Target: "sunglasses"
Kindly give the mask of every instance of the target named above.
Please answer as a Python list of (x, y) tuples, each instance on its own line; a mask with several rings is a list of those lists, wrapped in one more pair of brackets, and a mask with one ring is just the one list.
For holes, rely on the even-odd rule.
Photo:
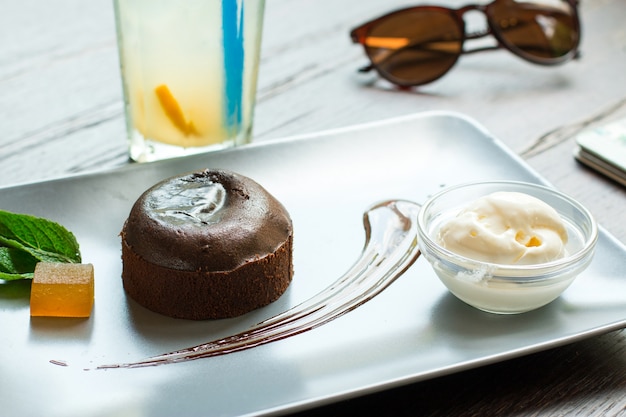
[[(578, 0), (496, 0), (486, 5), (469, 5), (456, 9), (434, 6), (418, 6), (395, 11), (361, 25), (349, 32), (353, 42), (363, 45), (371, 64), (358, 71), (365, 72), (376, 70), (380, 76), (397, 85), (406, 87), (422, 85), (438, 79), (449, 71), (461, 55), (476, 52), (504, 48), (532, 63), (544, 65), (556, 65), (578, 57), (578, 49), (580, 41), (580, 23), (577, 8)], [(481, 12), (486, 16), (487, 28), (478, 33), (466, 33), (464, 15), (471, 11)], [(497, 44), (464, 49), (465, 40), (476, 40), (493, 35)]]

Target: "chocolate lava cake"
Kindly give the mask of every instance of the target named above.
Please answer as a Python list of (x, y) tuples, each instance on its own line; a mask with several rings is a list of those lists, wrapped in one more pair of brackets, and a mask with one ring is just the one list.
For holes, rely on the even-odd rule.
[(204, 170), (166, 179), (144, 192), (135, 203), (121, 231), (123, 268), (122, 278), (125, 291), (133, 299), (148, 309), (171, 317), (197, 320), (235, 317), (269, 304), (281, 296), (290, 284), (293, 274), (292, 258), (293, 230), (291, 218), (283, 205), (261, 186), (249, 178), (226, 170)]

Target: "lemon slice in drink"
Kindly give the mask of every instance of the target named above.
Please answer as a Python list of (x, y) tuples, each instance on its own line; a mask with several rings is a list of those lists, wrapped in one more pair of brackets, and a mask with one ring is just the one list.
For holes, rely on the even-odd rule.
[(155, 93), (159, 101), (159, 102), (165, 113), (174, 126), (186, 136), (193, 135), (199, 135), (192, 121), (187, 121), (183, 112), (178, 102), (171, 92), (167, 85), (163, 84), (155, 88)]

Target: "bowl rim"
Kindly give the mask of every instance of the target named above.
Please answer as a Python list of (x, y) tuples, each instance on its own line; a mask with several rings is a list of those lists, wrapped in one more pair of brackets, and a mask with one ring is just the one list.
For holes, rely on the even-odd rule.
[[(491, 180), (489, 181), (476, 181), (457, 184), (446, 187), (429, 197), (422, 205), (417, 217), (418, 242), (447, 260), (455, 264), (459, 263), (472, 264), (485, 267), (495, 271), (504, 271), (520, 273), (525, 271), (534, 274), (527, 278), (531, 279), (540, 275), (553, 275), (555, 270), (559, 270), (564, 267), (574, 267), (594, 251), (599, 234), (599, 228), (596, 220), (590, 211), (574, 198), (550, 186), (530, 182), (510, 180)], [(535, 264), (505, 264), (482, 261), (460, 255), (440, 246), (427, 232), (425, 216), (428, 208), (440, 198), (453, 192), (463, 189), (480, 186), (497, 186), (499, 185), (532, 188), (556, 195), (582, 213), (589, 221), (590, 226), (588, 235), (583, 242), (583, 247), (573, 253), (561, 258), (547, 262)], [(516, 280), (524, 279), (523, 276), (512, 275), (509, 279)], [(494, 278), (507, 279), (499, 274), (494, 274)], [(509, 191), (504, 189), (500, 191)]]

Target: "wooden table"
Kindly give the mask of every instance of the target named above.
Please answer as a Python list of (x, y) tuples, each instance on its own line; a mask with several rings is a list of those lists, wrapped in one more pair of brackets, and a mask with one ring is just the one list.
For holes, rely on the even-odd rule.
[[(504, 51), (465, 56), (444, 79), (419, 89), (400, 91), (371, 76), (355, 72), (366, 61), (361, 48), (350, 43), (347, 31), (361, 22), (411, 2), (398, 0), (267, 0), (254, 139), (261, 141), (431, 110), (450, 110), (470, 115), (521, 156), (556, 187), (578, 199), (592, 211), (603, 226), (621, 242), (626, 242), (626, 189), (579, 165), (572, 156), (574, 134), (580, 125), (594, 120), (602, 122), (626, 115), (626, 7), (622, 0), (580, 0), (583, 26), (582, 59), (555, 68), (533, 66)], [(127, 156), (113, 13), (111, 0), (21, 0), (17, 2), (4, 1), (0, 21), (0, 186), (41, 180), (125, 165)], [(374, 415), (604, 415), (626, 415), (626, 331), (622, 330), (540, 353), (303, 412), (302, 416), (344, 412)], [(439, 4), (459, 5), (459, 1), (439, 0)]]

